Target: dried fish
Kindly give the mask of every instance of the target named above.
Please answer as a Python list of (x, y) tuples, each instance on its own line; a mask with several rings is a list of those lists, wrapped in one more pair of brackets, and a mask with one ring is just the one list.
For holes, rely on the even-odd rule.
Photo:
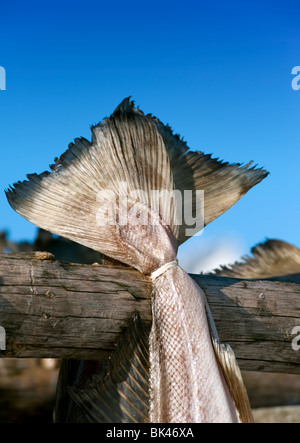
[[(251, 412), (242, 379), (232, 351), (218, 342), (217, 338), (212, 339), (207, 317), (207, 305), (203, 291), (179, 266), (176, 258), (178, 246), (195, 233), (226, 211), (252, 187), (266, 177), (268, 172), (250, 165), (229, 164), (212, 158), (200, 152), (192, 152), (178, 135), (174, 135), (170, 127), (164, 125), (155, 117), (143, 114), (129, 99), (125, 99), (108, 119), (91, 128), (93, 140), (75, 139), (69, 148), (51, 167), (52, 172), (28, 175), (28, 181), (17, 183), (7, 191), (8, 201), (15, 210), (37, 226), (86, 246), (133, 267), (153, 279), (152, 306), (153, 322), (149, 340), (149, 411), (144, 419), (153, 422), (251, 422)], [(134, 388), (131, 364), (140, 354), (126, 354), (116, 350), (103, 377), (100, 392), (94, 378), (93, 383), (80, 390), (69, 390), (71, 397), (84, 409), (89, 420), (133, 421), (137, 419), (136, 412), (145, 400)], [(124, 380), (120, 381), (116, 375), (114, 362), (122, 358), (129, 369), (122, 373)], [(141, 338), (135, 331), (124, 338), (137, 347)], [(119, 404), (108, 414), (106, 408), (110, 398), (112, 402), (119, 399)], [(196, 191), (204, 191), (204, 202), (200, 202)], [(140, 367), (135, 365), (137, 373), (141, 374)], [(129, 414), (119, 414), (124, 408)], [(186, 212), (181, 210), (184, 202)]]
[(286, 281), (291, 281), (295, 282), (300, 281), (300, 249), (290, 243), (276, 239), (269, 239), (264, 242), (254, 246), (251, 250), (253, 256), (244, 256), (241, 261), (235, 263), (229, 266), (222, 266), (211, 273), (213, 275), (225, 276), (235, 278), (258, 279), (262, 279), (280, 277), (285, 278)]

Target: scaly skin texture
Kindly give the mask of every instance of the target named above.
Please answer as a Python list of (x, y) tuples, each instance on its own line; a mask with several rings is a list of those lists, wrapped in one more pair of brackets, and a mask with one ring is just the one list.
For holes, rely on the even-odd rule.
[[(201, 211), (196, 211), (198, 231), (219, 216), (234, 204), (253, 186), (267, 176), (267, 171), (246, 165), (223, 163), (201, 152), (192, 152), (182, 140), (156, 118), (142, 113), (126, 98), (111, 116), (92, 128), (91, 141), (81, 138), (76, 138), (67, 151), (50, 166), (51, 172), (28, 175), (28, 180), (17, 183), (7, 191), (7, 198), (12, 207), (25, 218), (38, 226), (131, 266), (147, 276), (175, 259), (178, 246), (190, 237), (187, 228), (193, 228), (185, 218), (178, 223), (176, 210), (182, 208), (182, 198), (169, 198), (174, 189), (179, 191), (181, 196), (188, 190), (194, 191), (184, 204), (193, 214), (197, 207), (195, 194), (197, 190), (205, 190), (204, 217)], [(163, 274), (154, 282), (153, 309), (153, 328), (150, 339), (151, 359), (151, 417), (153, 421), (201, 421), (212, 422), (237, 421), (237, 416), (213, 350), (205, 313), (205, 303), (200, 290), (177, 265)], [(162, 195), (152, 197), (158, 190)]]
[(213, 348), (206, 316), (204, 296), (201, 290), (182, 268), (175, 266), (168, 270), (154, 281), (154, 287), (152, 304), (153, 308), (153, 324), (150, 339), (150, 361), (151, 403), (150, 422), (189, 423), (194, 422), (207, 423), (225, 422), (230, 423), (239, 421), (237, 413), (222, 373), (219, 368)]

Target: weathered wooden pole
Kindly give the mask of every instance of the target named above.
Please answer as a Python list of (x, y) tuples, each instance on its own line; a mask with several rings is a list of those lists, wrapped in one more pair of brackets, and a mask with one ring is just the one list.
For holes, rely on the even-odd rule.
[[(82, 265), (56, 261), (50, 253), (36, 252), (38, 253), (0, 254), (0, 324), (6, 331), (6, 351), (0, 351), (0, 357), (45, 357), (101, 360), (107, 358), (135, 313), (139, 314), (145, 324), (151, 325), (151, 309), (150, 300), (152, 283), (148, 278), (132, 268), (97, 265)], [(294, 332), (300, 325), (300, 285), (295, 283), (265, 280), (242, 280), (201, 275), (191, 275), (205, 292), (214, 318), (221, 341), (231, 345), (236, 355), (241, 369), (275, 372), (300, 373), (300, 353), (293, 344), (298, 340)]]

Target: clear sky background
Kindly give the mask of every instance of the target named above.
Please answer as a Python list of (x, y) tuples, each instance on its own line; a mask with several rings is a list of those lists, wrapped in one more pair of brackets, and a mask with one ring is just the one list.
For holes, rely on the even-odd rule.
[(213, 2), (188, 0), (118, 1), (35, 1), (0, 2), (0, 65), (6, 69), (6, 90), (0, 92), (0, 230), (8, 230), (11, 240), (33, 240), (37, 229), (13, 211), (7, 203), (4, 191), (10, 184), (25, 179), (27, 173), (44, 171), (67, 147), (68, 143), (78, 136), (90, 137), (90, 126), (110, 114), (123, 98), (130, 95), (145, 113), (151, 112), (183, 136), (191, 149), (203, 151), (226, 161), (247, 163), (251, 159), (271, 174), (239, 201), (235, 206), (205, 229), (203, 235), (189, 240), (180, 251), (181, 262), (188, 270), (200, 271), (249, 253), (250, 247), (267, 238), (278, 238), (300, 246), (299, 168), (300, 164), (300, 92), (292, 89), (292, 68), (300, 64), (300, 4), (299, 0), (245, 1), (230, 0)]

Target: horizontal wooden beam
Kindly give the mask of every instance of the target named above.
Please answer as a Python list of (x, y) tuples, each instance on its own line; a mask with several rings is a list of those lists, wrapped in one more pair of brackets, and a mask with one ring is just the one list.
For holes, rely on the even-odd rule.
[[(6, 332), (6, 350), (0, 351), (0, 357), (46, 357), (102, 360), (107, 358), (135, 313), (139, 313), (144, 322), (151, 328), (151, 280), (129, 267), (94, 265), (82, 265), (56, 261), (50, 253), (37, 252), (18, 254), (0, 254), (0, 325)], [(191, 275), (205, 292), (222, 342), (230, 344), (235, 352), (241, 369), (275, 372), (300, 373), (300, 352), (292, 348), (292, 341), (298, 344), (294, 328), (300, 325), (300, 284), (265, 280), (240, 280), (228, 278), (199, 275)]]

